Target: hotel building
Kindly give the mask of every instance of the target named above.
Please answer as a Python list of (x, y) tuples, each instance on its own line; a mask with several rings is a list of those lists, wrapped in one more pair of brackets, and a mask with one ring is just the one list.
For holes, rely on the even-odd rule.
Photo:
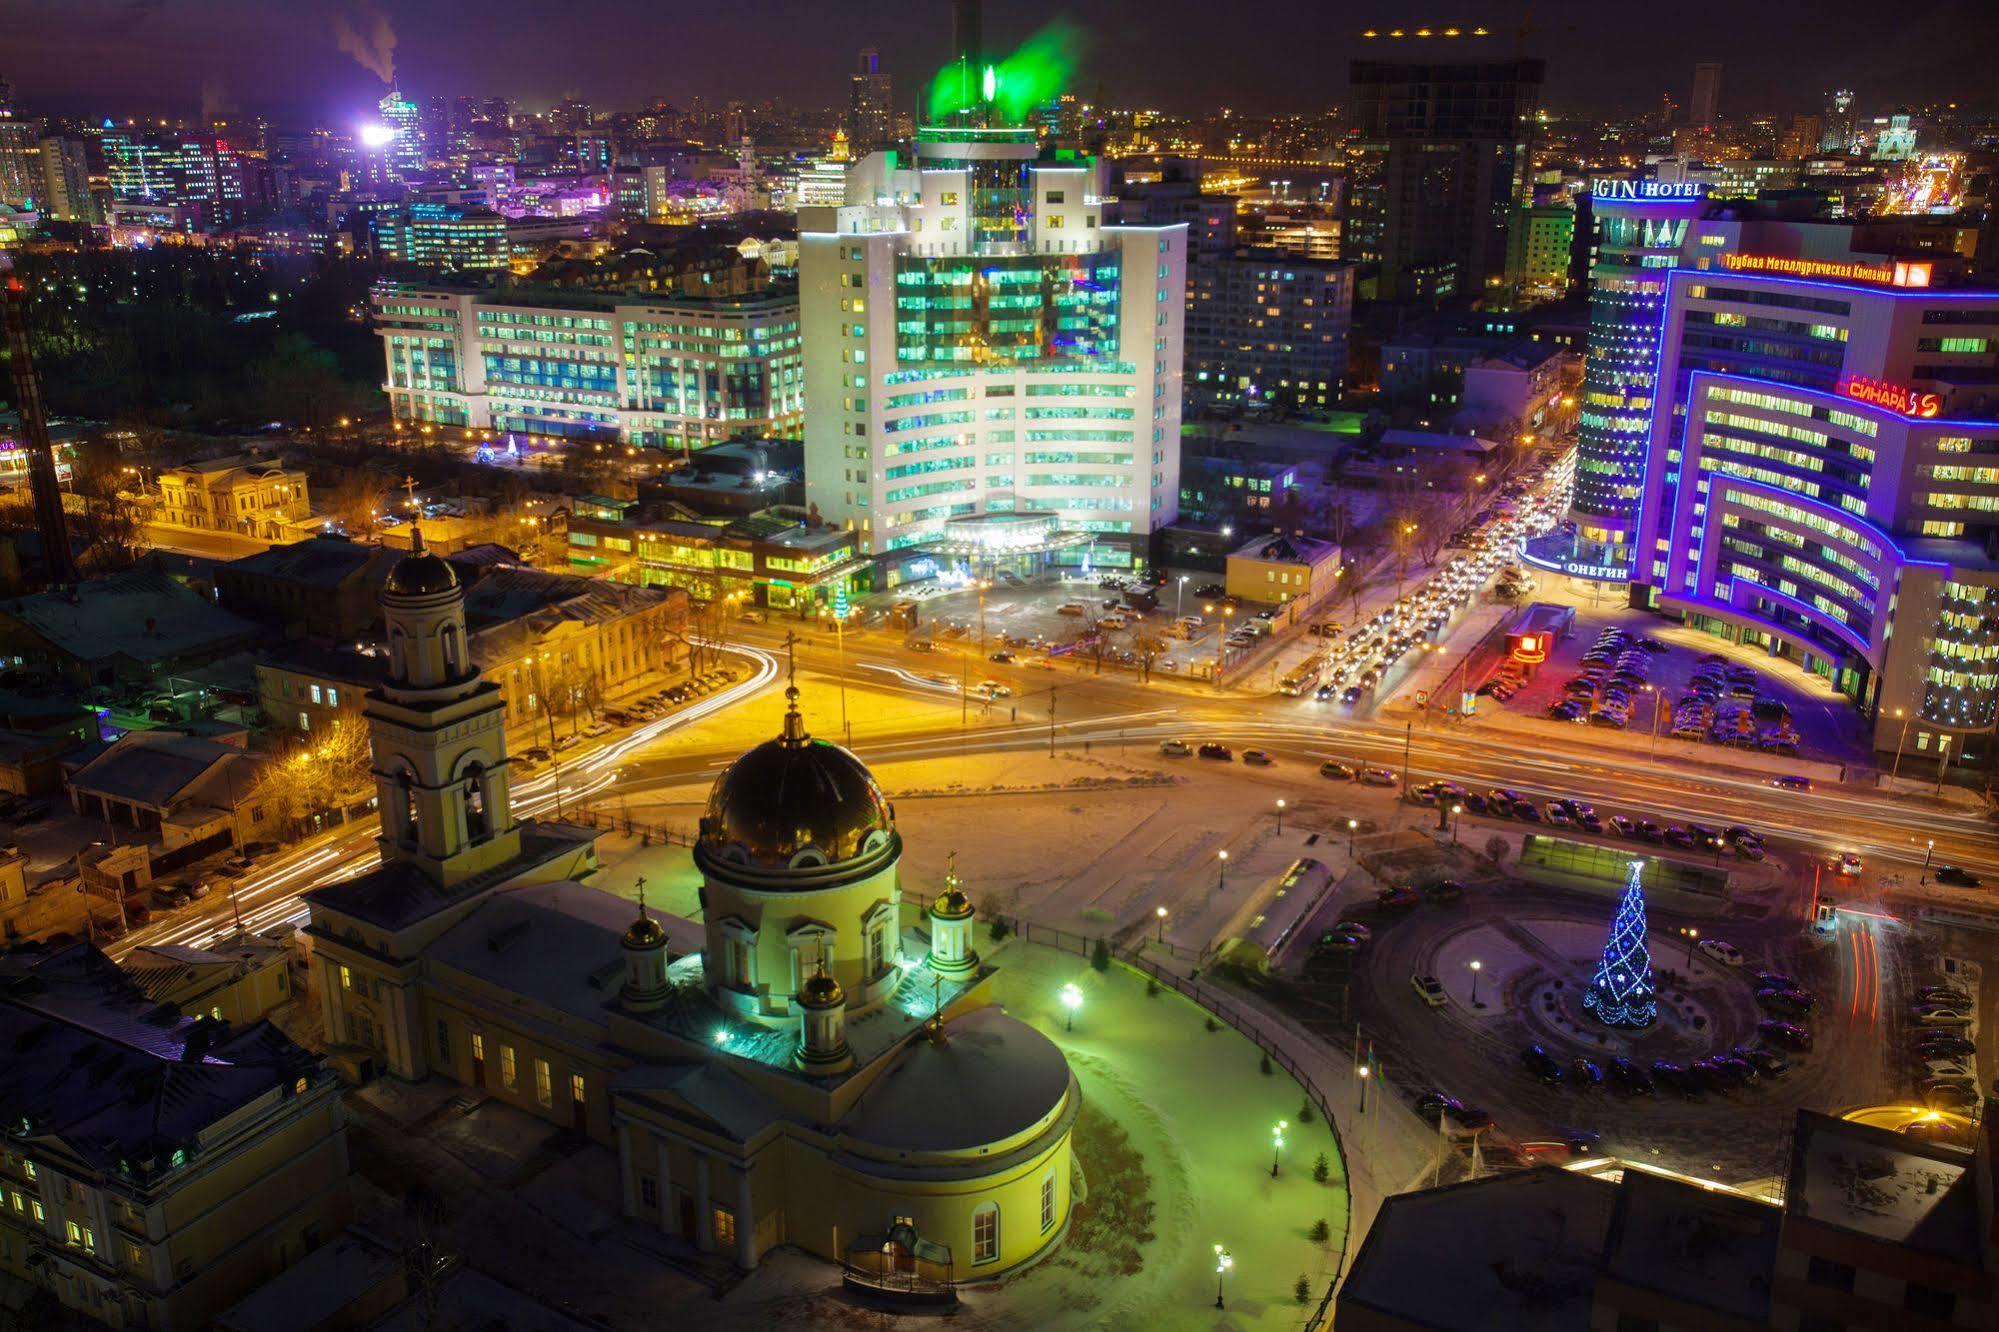
[(1876, 750), (1987, 767), (1999, 708), (1999, 558), (1999, 292), (1937, 289), (1928, 263), (1828, 262), (1734, 252), (1707, 272), (1678, 270), (1667, 276), (1657, 381), (1661, 388), (1638, 515), (1634, 600), (1683, 614), (1689, 623), (1734, 640), (1753, 643), (1824, 677), (1873, 719)]
[(384, 388), (395, 420), (455, 425), (513, 435), (599, 438), (648, 447), (692, 450), (742, 436), (797, 438), (803, 423), (804, 392), (797, 298), (784, 292), (737, 298), (682, 299), (501, 292), (383, 283), (373, 293), (374, 314), (386, 361)]
[(822, 518), (857, 531), (867, 554), (940, 543), (977, 553), (988, 531), (1011, 558), (1023, 558), (1021, 532), (1047, 533), (1040, 554), (1121, 565), (1142, 558), (1150, 532), (1173, 521), (1177, 507), (1187, 229), (1106, 224), (1103, 168), (1092, 159), (1040, 150), (1033, 129), (963, 124), (922, 128), (912, 164), (882, 152), (854, 164), (843, 207), (800, 209), (800, 323), (806, 350), (806, 499)]

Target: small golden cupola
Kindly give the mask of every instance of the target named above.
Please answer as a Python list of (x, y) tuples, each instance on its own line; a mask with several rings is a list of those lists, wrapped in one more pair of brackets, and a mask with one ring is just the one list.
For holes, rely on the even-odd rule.
[(972, 946), (972, 931), (975, 921), (975, 910), (955, 872), (955, 851), (949, 857), (943, 891), (934, 899), (929, 909), (931, 944), (928, 966), (939, 975), (958, 976), (976, 970), (980, 961)]

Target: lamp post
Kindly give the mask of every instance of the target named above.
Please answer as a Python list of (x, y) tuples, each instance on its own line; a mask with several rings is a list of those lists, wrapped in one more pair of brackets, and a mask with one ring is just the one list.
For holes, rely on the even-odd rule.
[(1081, 991), (1074, 983), (1064, 985), (1060, 993), (1060, 1001), (1066, 1010), (1065, 1031), (1073, 1032), (1073, 1020), (1076, 1010), (1080, 1007), (1083, 997)]
[(1456, 830), (1458, 820), (1463, 810), (1462, 804), (1454, 803), (1451, 807), (1451, 813), (1450, 834), (1452, 843), (1456, 845), (1458, 840)]
[(1347, 821), (1347, 829), (1349, 833), (1349, 855), (1351, 860), (1355, 852), (1355, 840), (1358, 824), (1357, 820), (1350, 817)]
[(1934, 839), (1926, 839), (1926, 852), (1919, 878), (1919, 885), (1926, 884), (1928, 871), (1932, 863), (1934, 851)]
[(1891, 767), (1891, 781), (1898, 776), (1900, 763), (1903, 755), (1909, 725), (1913, 718), (1905, 716), (1905, 709), (1897, 707), (1894, 711), (1894, 715), (1898, 718), (1902, 718), (1903, 722), (1898, 739), (1894, 761)]
[(1370, 1065), (1363, 1063), (1356, 1068), (1359, 1091), (1359, 1113), (1364, 1115), (1367, 1110), (1367, 1095), (1371, 1070)]
[(1164, 905), (1160, 905), (1155, 908), (1157, 924), (1156, 942), (1163, 944), (1163, 927), (1168, 914), (1168, 909)]
[(1229, 855), (1227, 849), (1220, 849), (1218, 853), (1218, 891), (1226, 891), (1226, 872)]
[(1687, 964), (1690, 968), (1694, 949), (1699, 937), (1699, 929), (1692, 927), (1684, 927), (1679, 931), (1687, 938), (1687, 950), (1686, 954)]
[(1271, 1171), (1271, 1177), (1276, 1178), (1279, 1173), (1279, 1161), (1284, 1141), (1285, 1131), (1288, 1127), (1288, 1121), (1280, 1120), (1273, 1129), (1273, 1159)]
[(1287, 803), (1284, 798), (1277, 798), (1276, 803), (1276, 833), (1281, 836), (1283, 829), (1283, 818)]
[(1216, 1258), (1217, 1290), (1215, 1306), (1218, 1310), (1224, 1308), (1223, 1293), (1223, 1279), (1226, 1273), (1233, 1265), (1232, 1254), (1220, 1243), (1213, 1246)]
[(1654, 704), (1652, 712), (1650, 755), (1656, 759), (1660, 717), (1664, 700), (1663, 694), (1658, 692), (1656, 686), (1649, 684), (1641, 686), (1643, 692), (1654, 695)]

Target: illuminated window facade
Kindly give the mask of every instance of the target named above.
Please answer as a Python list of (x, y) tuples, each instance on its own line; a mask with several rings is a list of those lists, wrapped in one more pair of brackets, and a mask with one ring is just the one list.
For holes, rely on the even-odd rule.
[(1186, 318), (1186, 226), (1104, 225), (1105, 172), (1097, 161), (1039, 147), (1031, 130), (929, 127), (918, 133), (914, 159), (864, 159), (849, 173), (846, 205), (800, 211), (800, 322), (806, 360), (806, 500), (825, 519), (855, 533), (865, 554), (941, 546), (954, 520), (1017, 512), (1054, 514), (1060, 532), (1099, 532), (1107, 540), (1063, 549), (1076, 560), (1125, 565), (1143, 557), (1146, 534), (1178, 513), (1182, 334)]
[(482, 294), (386, 283), (373, 294), (375, 321), (385, 349), (385, 387), (394, 419), (411, 426), (459, 427), (490, 439), (496, 447), (532, 448), (555, 437), (588, 438), (678, 451), (698, 449), (741, 436), (796, 438), (803, 427), (804, 369), (796, 296), (777, 294), (741, 298), (624, 300), (581, 294), (546, 299), (513, 297), (505, 304)]

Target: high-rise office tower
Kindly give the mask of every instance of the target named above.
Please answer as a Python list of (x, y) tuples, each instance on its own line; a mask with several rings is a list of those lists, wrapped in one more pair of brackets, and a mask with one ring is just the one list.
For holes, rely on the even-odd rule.
[(1354, 61), (1351, 67), (1354, 134), (1342, 257), (1379, 264), (1378, 293), (1384, 300), (1425, 303), (1473, 300), (1505, 286), (1509, 228), (1518, 207), (1526, 202), (1526, 172), (1545, 66), (1539, 59), (1426, 61)]
[(422, 174), (425, 162), (421, 118), (418, 105), (402, 97), (393, 85), (377, 105), (381, 124), (394, 131), (394, 138), (381, 147), (386, 176), (392, 180), (410, 180)]
[(40, 201), (42, 193), (42, 173), (38, 144), (42, 133), (39, 122), (15, 115), (9, 106), (0, 105), (0, 203), (17, 209)]
[(1695, 65), (1689, 108), (1689, 122), (1694, 128), (1704, 131), (1712, 131), (1718, 123), (1722, 65), (1717, 62), (1702, 62)]
[(97, 202), (91, 193), (85, 144), (81, 139), (65, 136), (49, 136), (39, 140), (39, 151), (42, 185), (41, 206), (47, 215), (63, 220), (94, 223), (100, 220)]
[(966, 71), (958, 107), (917, 132), (914, 166), (893, 168), (884, 154), (854, 165), (845, 207), (800, 210), (801, 327), (806, 361), (806, 499), (822, 518), (860, 532), (870, 552), (909, 549), (909, 558), (981, 568), (1124, 565), (1143, 560), (1151, 531), (1174, 520), (1177, 509), (1187, 228), (1105, 224), (1103, 164), (1071, 153), (1041, 152), (1032, 126), (1001, 124), (977, 41), (977, 6), (959, 3), (957, 56), (947, 70)]
[(1840, 89), (1828, 94), (1823, 115), (1823, 128), (1820, 140), (1820, 151), (1839, 153), (1850, 152), (1853, 135), (1853, 105), (1854, 95), (1851, 90)]
[(881, 69), (880, 52), (873, 47), (860, 51), (858, 70), (851, 78), (848, 136), (851, 154), (857, 158), (892, 147), (895, 141), (895, 116), (891, 75)]
[(1590, 268), (1590, 315), (1579, 416), (1578, 446), (1569, 525), (1534, 541), (1526, 553), (1533, 562), (1579, 576), (1618, 582), (1629, 577), (1653, 402), (1658, 323), (1667, 273), (1679, 263), (1690, 225), (1705, 211), (1704, 188), (1697, 184), (1603, 179), (1592, 184), (1591, 213), (1595, 233)]
[(1878, 764), (1934, 772), (1939, 764), (1991, 769), (1999, 695), (1999, 404), (1991, 390), (1999, 365), (1999, 291), (1942, 288), (1930, 260), (1858, 256), (1840, 260), (1801, 259), (1787, 246), (1770, 254), (1738, 249), (1707, 273), (1685, 269), (1668, 274), (1636, 572), (1663, 611), (1680, 613), (1690, 625), (1761, 649), (1848, 695), (1871, 723)]

